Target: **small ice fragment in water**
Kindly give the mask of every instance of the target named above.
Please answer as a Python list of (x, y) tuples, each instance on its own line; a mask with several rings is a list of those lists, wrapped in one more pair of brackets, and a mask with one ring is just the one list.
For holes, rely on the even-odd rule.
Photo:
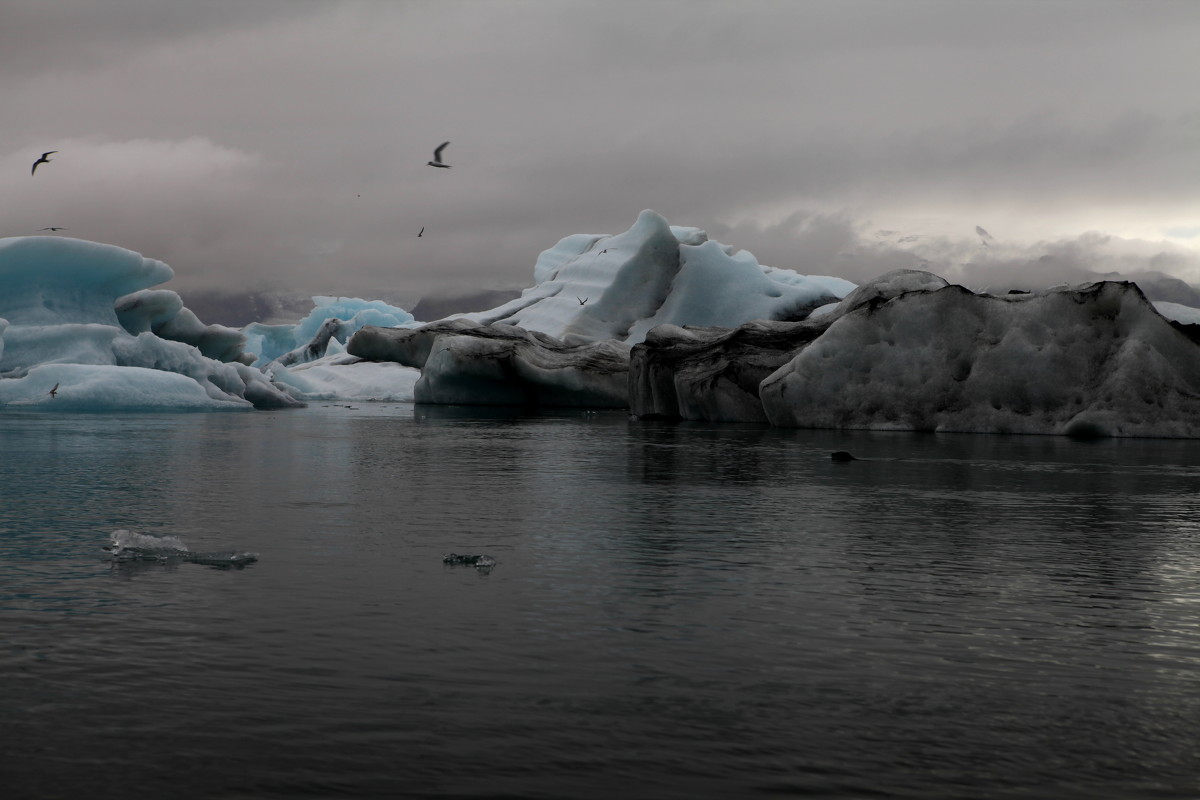
[(176, 536), (157, 536), (146, 534), (140, 534), (123, 529), (112, 532), (110, 544), (102, 548), (111, 554), (114, 560), (122, 561), (135, 560), (162, 560), (181, 557), (189, 551), (186, 544)]
[(496, 560), (490, 556), (486, 555), (463, 555), (451, 553), (443, 557), (443, 563), (454, 565), (467, 565), (474, 566), (478, 568), (490, 568), (496, 565)]
[(190, 551), (187, 545), (179, 538), (173, 535), (157, 536), (149, 534), (140, 534), (123, 529), (111, 533), (111, 543), (103, 548), (117, 562), (144, 560), (164, 562), (171, 561), (183, 561), (217, 567), (243, 566), (257, 561), (257, 553), (231, 551), (225, 551), (198, 553)]

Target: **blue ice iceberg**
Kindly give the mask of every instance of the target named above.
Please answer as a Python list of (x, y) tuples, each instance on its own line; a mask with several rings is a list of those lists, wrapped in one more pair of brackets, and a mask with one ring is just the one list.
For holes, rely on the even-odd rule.
[(241, 350), (244, 339), (239, 332), (219, 326), (205, 326), (187, 310), (174, 292), (145, 290), (174, 277), (168, 265), (119, 247), (60, 237), (19, 237), (0, 240), (0, 407), (35, 408), (40, 411), (237, 410), (296, 406), (301, 404), (272, 383), (261, 371), (249, 367)]

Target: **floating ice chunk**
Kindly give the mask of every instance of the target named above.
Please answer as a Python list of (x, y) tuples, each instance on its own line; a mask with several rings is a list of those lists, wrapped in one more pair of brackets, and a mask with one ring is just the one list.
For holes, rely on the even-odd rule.
[(247, 340), (245, 349), (257, 357), (255, 365), (262, 366), (290, 354), (289, 362), (296, 363), (317, 358), (331, 353), (332, 342), (345, 343), (349, 337), (365, 326), (396, 327), (415, 324), (413, 316), (403, 309), (381, 301), (344, 297), (313, 296), (314, 307), (307, 317), (294, 324), (270, 325), (254, 322), (243, 329)]
[(177, 536), (165, 535), (140, 534), (124, 529), (112, 532), (110, 544), (102, 548), (117, 562), (141, 561), (170, 562), (186, 562), (218, 567), (240, 567), (258, 561), (256, 553), (232, 551), (194, 552)]
[[(166, 410), (275, 408), (302, 405), (241, 363), (243, 334), (230, 328), (203, 325), (173, 292), (146, 288), (173, 276), (168, 266), (118, 247), (55, 237), (0, 238), (0, 306), (7, 321), (0, 350), (0, 404), (39, 405), (39, 410), (72, 411)], [(48, 391), (60, 383), (54, 395)]]
[(469, 555), (463, 554), (450, 553), (443, 557), (443, 563), (451, 565), (462, 565), (473, 566), (482, 569), (489, 569), (495, 566), (497, 562), (493, 557), (482, 554)]
[[(7, 405), (13, 408), (36, 407), (38, 411), (84, 412), (155, 411), (204, 411), (249, 410), (253, 408), (252, 403), (243, 398), (226, 395), (219, 398), (209, 394), (201, 384), (185, 375), (140, 367), (100, 365), (64, 364), (47, 364), (29, 369), (19, 378), (0, 379), (0, 405)], [(48, 393), (56, 384), (60, 387), (53, 396)]]
[(127, 560), (147, 558), (156, 559), (163, 555), (176, 557), (188, 552), (188, 546), (179, 538), (172, 535), (157, 536), (149, 534), (141, 534), (125, 529), (119, 529), (111, 533), (110, 544), (102, 548), (117, 560)]
[(285, 369), (267, 366), (274, 383), (284, 386), (297, 398), (306, 401), (327, 400), (413, 402), (415, 385), (421, 375), (420, 370), (389, 361), (366, 361), (351, 355), (338, 354)]

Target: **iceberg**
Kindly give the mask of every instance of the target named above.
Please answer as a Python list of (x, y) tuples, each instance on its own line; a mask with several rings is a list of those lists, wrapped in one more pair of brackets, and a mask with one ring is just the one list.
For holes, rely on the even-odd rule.
[(547, 334), (501, 323), (479, 325), (461, 317), (409, 329), (363, 328), (348, 344), (347, 353), (381, 362), (391, 361), (419, 376), (413, 386), (413, 399), (420, 403), (459, 405), (498, 405), (566, 407), (625, 408), (628, 404), (629, 345), (614, 339), (570, 344)]
[(494, 324), (466, 329), (455, 334), (435, 337), (414, 389), (414, 399), (419, 403), (475, 405), (500, 405), (560, 407), (622, 408), (627, 406), (629, 347), (614, 340), (586, 343), (568, 344), (541, 333), (503, 324)]
[(119, 247), (50, 236), (0, 240), (0, 406), (71, 411), (280, 408), (320, 400), (629, 409), (636, 417), (769, 423), (776, 426), (1116, 436), (1200, 437), (1200, 310), (1168, 300), (1151, 304), (1135, 283), (1111, 280), (1003, 295), (969, 291), (927, 271), (896, 269), (862, 285), (759, 265), (752, 255), (709, 239), (702, 229), (675, 226), (646, 210), (625, 233), (569, 235), (541, 253), (534, 267), (535, 286), (492, 309), (419, 324), (410, 313), (381, 301), (317, 296), (306, 318), (289, 325), (252, 324), (241, 330), (202, 323), (175, 292), (155, 287), (174, 275), (167, 265)]
[(419, 370), (388, 361), (372, 361), (342, 353), (327, 356), (290, 367), (284, 367), (276, 363), (264, 368), (274, 383), (307, 402), (316, 401), (368, 402), (372, 401), (413, 402), (415, 397), (414, 387), (421, 375)]
[(0, 405), (62, 411), (156, 410), (239, 410), (292, 407), (302, 404), (272, 384), (263, 373), (248, 366), (241, 350), (242, 335), (232, 329), (202, 325), (173, 292), (146, 290), (174, 276), (168, 265), (120, 247), (58, 237), (20, 237), (0, 239), (0, 331)]
[(241, 329), (246, 339), (245, 349), (254, 355), (253, 365), (262, 367), (275, 360), (286, 366), (307, 362), (343, 352), (347, 339), (366, 325), (391, 328), (415, 324), (415, 318), (405, 310), (378, 300), (343, 297), (313, 296), (313, 310), (304, 318), (293, 324), (267, 324), (255, 322)]
[(1200, 437), (1200, 350), (1185, 326), (1162, 317), (1133, 283), (1108, 281), (998, 296), (977, 294), (925, 271), (897, 270), (858, 287), (833, 308), (798, 323), (750, 322), (735, 329), (659, 327), (631, 352), (631, 411), (637, 416), (716, 421), (758, 421), (790, 427), (1119, 436)]
[(868, 301), (844, 312), (759, 386), (764, 414), (774, 426), (1105, 436), (1200, 437), (1200, 347), (1151, 306), (1135, 283), (1104, 281), (1086, 285), (999, 296), (973, 293), (959, 286), (931, 287)]
[(348, 341), (345, 352), (370, 361), (391, 361), (423, 372), (414, 385), (414, 399), (421, 403), (595, 407), (626, 407), (629, 403), (629, 350), (661, 326), (736, 326), (754, 319), (781, 321), (805, 319), (812, 310), (840, 300), (855, 288), (855, 284), (833, 277), (800, 275), (793, 271), (760, 265), (751, 254), (710, 240), (702, 229), (669, 225), (663, 217), (647, 209), (629, 230), (619, 235), (573, 234), (541, 253), (534, 267), (535, 284), (515, 299), (487, 311), (452, 315), (435, 323), (407, 325), (405, 330), (364, 326)]

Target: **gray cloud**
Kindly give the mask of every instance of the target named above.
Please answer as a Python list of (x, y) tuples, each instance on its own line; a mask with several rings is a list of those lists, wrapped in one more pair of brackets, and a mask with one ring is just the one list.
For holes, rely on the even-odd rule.
[[(753, 252), (764, 263), (862, 280), (887, 269), (924, 263), (965, 276), (1009, 272), (1024, 279), (1051, 278), (1046, 264), (1140, 264), (1197, 279), (1199, 204), (1200, 102), (1192, 87), (1200, 11), (1193, 3), (1158, 2), (1150, 15), (1127, 3), (786, 2), (316, 2), (194, 3), (0, 0), (0, 105), (6, 112), (0, 159), (0, 233), (18, 234), (64, 224), (72, 235), (124, 245), (172, 264), (180, 286), (293, 287), (303, 291), (417, 296), (440, 287), (491, 288), (528, 285), (537, 253), (569, 233), (624, 231), (644, 207)], [(449, 138), (449, 171), (425, 167), (435, 145)], [(45, 148), (63, 152), (31, 181), (27, 166)], [(981, 255), (976, 224), (996, 235), (998, 245)], [(899, 232), (889, 240), (874, 235), (882, 226)]]

